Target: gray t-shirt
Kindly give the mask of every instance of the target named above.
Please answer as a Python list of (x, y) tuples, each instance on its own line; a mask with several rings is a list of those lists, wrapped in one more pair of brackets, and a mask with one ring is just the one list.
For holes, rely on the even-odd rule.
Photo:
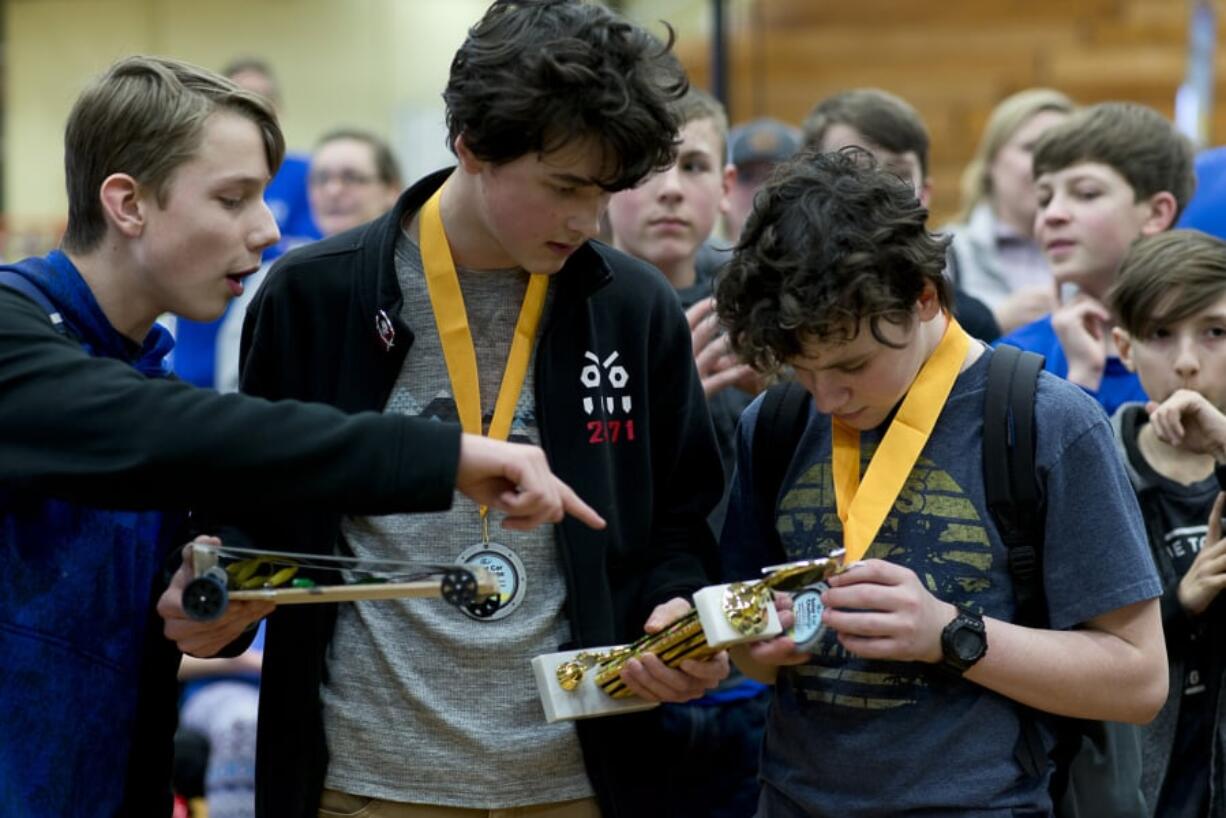
[[(551, 527), (518, 533), (500, 528), (496, 511), (491, 513), (490, 539), (512, 551), (501, 564), (512, 564), (522, 586), (505, 618), (477, 619), (437, 599), (361, 602), (340, 606), (322, 694), (324, 723), (330, 756), (326, 786), (343, 792), (395, 801), (490, 809), (566, 800), (592, 796), (573, 723), (546, 724), (529, 663), (538, 654), (556, 651), (571, 635), (564, 609), (566, 591)], [(458, 418), (416, 245), (403, 233), (397, 241), (395, 264), (404, 299), (402, 315), (415, 337), (384, 411), (448, 421)], [(457, 493), (452, 509), (441, 513), (344, 518), (341, 532), (356, 556), (449, 564), (483, 539), (477, 506)], [(528, 278), (523, 270), (480, 272), (458, 270), (477, 359), (484, 424), (488, 429)], [(531, 364), (513, 418), (510, 440), (539, 443)]]
[[(761, 768), (764, 786), (760, 818), (859, 818), (912, 815), (1002, 816), (1048, 814), (1047, 781), (1026, 777), (1014, 756), (1019, 730), (1019, 704), (969, 681), (942, 677), (923, 664), (866, 660), (850, 655), (828, 631), (808, 664), (781, 669), (768, 719)], [(1161, 594), (1135, 497), (1116, 452), (1111, 430), (1099, 406), (1079, 389), (1044, 372), (1036, 396), (1037, 468), (1046, 491), (1044, 586), (1051, 627), (1065, 630), (1102, 614)], [(989, 351), (959, 376), (934, 430), (867, 555), (910, 567), (936, 597), (1007, 622), (1015, 616), (1014, 592), (1004, 546), (985, 504), (981, 439)], [(813, 414), (784, 482), (775, 524), (789, 559), (816, 558), (840, 546), (842, 539), (831, 476), (831, 437), (829, 416)], [(753, 504), (751, 440), (761, 400), (746, 409), (738, 454), (738, 469), (721, 546), (725, 553), (759, 539), (764, 524)], [(862, 469), (880, 442), (885, 427), (861, 434)]]

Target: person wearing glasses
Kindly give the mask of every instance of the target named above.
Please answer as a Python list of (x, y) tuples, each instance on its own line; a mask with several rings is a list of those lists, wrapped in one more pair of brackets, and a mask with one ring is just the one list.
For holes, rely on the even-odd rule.
[(317, 144), (312, 154), (308, 179), (308, 194), (312, 215), (323, 236), (330, 237), (372, 220), (390, 208), (395, 202), (403, 187), (399, 166), (389, 146), (374, 134), (354, 129), (339, 129), (326, 134)]

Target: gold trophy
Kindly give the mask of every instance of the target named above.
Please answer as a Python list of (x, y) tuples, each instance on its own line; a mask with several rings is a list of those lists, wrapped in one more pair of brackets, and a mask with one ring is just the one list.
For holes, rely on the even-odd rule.
[(548, 722), (638, 711), (657, 706), (633, 695), (621, 680), (621, 672), (629, 660), (651, 653), (657, 655), (667, 666), (674, 667), (685, 659), (703, 660), (733, 645), (773, 638), (782, 632), (773, 601), (775, 591), (795, 591), (820, 583), (842, 567), (841, 550), (827, 558), (795, 562), (763, 568), (763, 579), (706, 587), (695, 594), (693, 610), (658, 633), (646, 635), (628, 645), (592, 650), (569, 651), (538, 656), (531, 663)]

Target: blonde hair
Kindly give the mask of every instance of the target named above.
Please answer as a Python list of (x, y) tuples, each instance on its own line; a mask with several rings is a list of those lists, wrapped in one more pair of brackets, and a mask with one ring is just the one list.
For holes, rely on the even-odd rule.
[(180, 165), (191, 159), (199, 148), (206, 122), (217, 110), (236, 113), (252, 121), (259, 129), (270, 174), (275, 174), (284, 156), (285, 142), (272, 103), (264, 97), (245, 90), (214, 72), (177, 60), (148, 56), (131, 56), (115, 63), (77, 98), (65, 128), (65, 173), (68, 198), (68, 219), (62, 245), (69, 252), (88, 253), (104, 240), (107, 225), (98, 193), (104, 180), (113, 173), (127, 173), (154, 192), (159, 205), (164, 203), (171, 175)]
[(671, 105), (678, 120), (679, 127), (684, 127), (691, 122), (710, 121), (714, 127), (720, 140), (720, 152), (718, 157), (721, 162), (727, 162), (727, 145), (729, 134), (729, 124), (725, 106), (712, 95), (691, 85), (685, 95)]
[(998, 153), (1020, 128), (1034, 116), (1044, 111), (1055, 111), (1072, 115), (1077, 108), (1068, 96), (1056, 90), (1044, 88), (1036, 88), (1022, 91), (1009, 96), (996, 106), (988, 120), (975, 155), (964, 171), (961, 180), (962, 207), (956, 221), (967, 222), (972, 211), (991, 193), (990, 168)]

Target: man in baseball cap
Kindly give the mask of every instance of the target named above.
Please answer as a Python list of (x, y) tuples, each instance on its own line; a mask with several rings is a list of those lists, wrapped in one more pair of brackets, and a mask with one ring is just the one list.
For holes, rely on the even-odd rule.
[(757, 118), (732, 129), (729, 142), (730, 160), (736, 167), (736, 175), (730, 196), (730, 204), (725, 220), (725, 233), (730, 243), (736, 243), (752, 208), (754, 196), (777, 164), (791, 157), (801, 147), (802, 137), (799, 129), (773, 118)]

